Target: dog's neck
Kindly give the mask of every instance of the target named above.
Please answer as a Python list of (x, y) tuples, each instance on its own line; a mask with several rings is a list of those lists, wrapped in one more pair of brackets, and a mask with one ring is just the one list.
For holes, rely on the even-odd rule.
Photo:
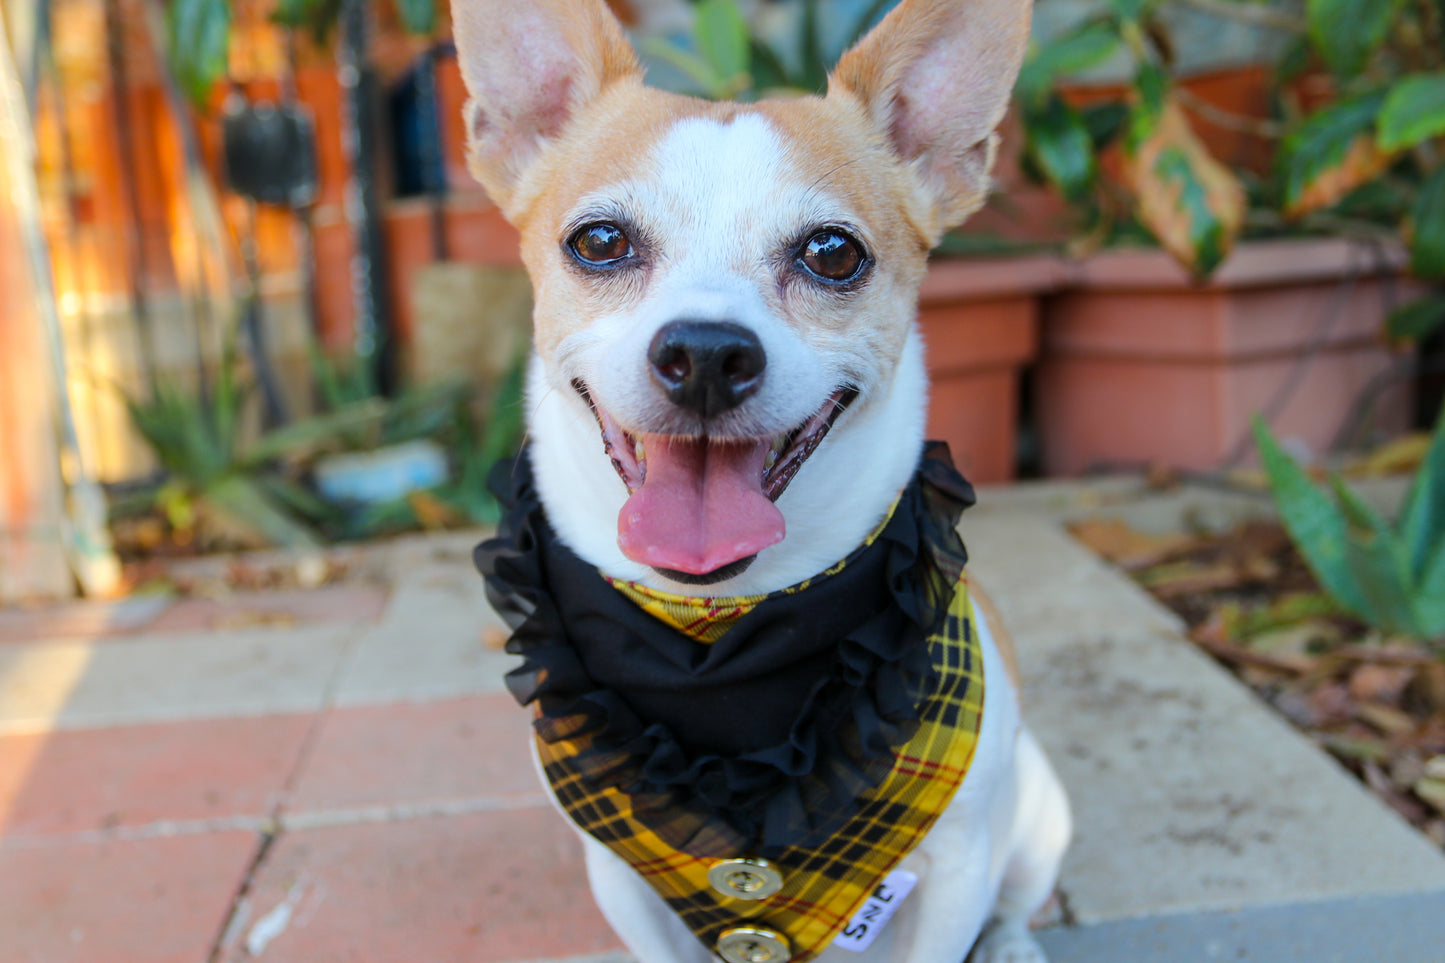
[(598, 441), (596, 420), (570, 388), (549, 384), (539, 362), (533, 362), (529, 382), (529, 407), (534, 413), (531, 452), (538, 491), (551, 524), (564, 545), (608, 576), (679, 594), (710, 597), (763, 594), (789, 587), (831, 566), (861, 544), (881, 520), (915, 469), (923, 441), (926, 386), (921, 339), (915, 328), (890, 382), (850, 409), (776, 503), (786, 520), (787, 535), (781, 543), (764, 550), (744, 573), (703, 588), (679, 584), (626, 557), (617, 544), (616, 518), (628, 496)]

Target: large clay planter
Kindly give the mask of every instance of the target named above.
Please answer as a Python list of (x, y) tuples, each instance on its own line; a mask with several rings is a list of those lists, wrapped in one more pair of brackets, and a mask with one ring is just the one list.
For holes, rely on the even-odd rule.
[(1014, 477), (1021, 372), (1034, 358), (1038, 346), (1039, 296), (1057, 285), (1062, 271), (1056, 259), (1030, 257), (992, 260), (935, 259), (920, 293), (920, 319), (931, 383), (928, 436), (949, 442), (957, 466), (975, 483), (1006, 482)]
[[(1394, 252), (1379, 256), (1344, 240), (1256, 242), (1241, 246), (1208, 283), (1195, 285), (1167, 256), (1154, 252), (1111, 252), (1073, 266), (1067, 287), (1044, 302), (1042, 352), (1035, 380), (1036, 408), (1045, 473), (1070, 475), (1092, 470), (1158, 464), (1198, 470), (1232, 466), (1250, 458), (1249, 421), (1253, 413), (1267, 409), (1277, 434), (1317, 455), (1331, 449), (1343, 427), (1351, 426), (1370, 388), (1395, 360), (1382, 338), (1383, 321), (1392, 304), (1407, 296), (1398, 277), (1404, 259)], [(1405, 429), (1409, 396), (1403, 384), (1375, 396), (1368, 426), (1383, 435)]]

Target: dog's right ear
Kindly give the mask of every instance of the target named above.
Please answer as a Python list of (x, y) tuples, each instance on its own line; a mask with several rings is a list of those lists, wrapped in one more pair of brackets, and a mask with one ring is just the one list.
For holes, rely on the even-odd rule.
[(547, 142), (558, 135), (570, 120), (610, 84), (625, 77), (640, 77), (642, 71), (619, 23), (602, 0), (452, 0), (452, 20), (462, 75), (470, 96), (465, 109), (469, 168), (506, 215), (512, 216), (516, 187)]

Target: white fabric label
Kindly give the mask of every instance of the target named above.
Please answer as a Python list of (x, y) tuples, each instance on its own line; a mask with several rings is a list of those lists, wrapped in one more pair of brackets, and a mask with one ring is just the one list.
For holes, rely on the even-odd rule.
[(916, 874), (902, 870), (895, 870), (886, 877), (833, 942), (833, 946), (855, 952), (862, 952), (868, 949), (916, 885), (918, 878)]

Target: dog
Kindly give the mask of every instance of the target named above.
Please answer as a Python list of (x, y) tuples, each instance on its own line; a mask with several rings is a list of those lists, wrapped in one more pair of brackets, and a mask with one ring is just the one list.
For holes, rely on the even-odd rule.
[[(757, 598), (805, 584), (870, 545), (920, 465), (928, 390), (915, 304), (931, 247), (985, 201), (1002, 116), (1028, 39), (1028, 0), (904, 0), (839, 61), (825, 95), (740, 104), (705, 102), (645, 87), (636, 55), (603, 0), (453, 0), (453, 23), (465, 85), (469, 167), (522, 237), (522, 256), (535, 288), (535, 349), (528, 372), (529, 470), (552, 539), (591, 571), (642, 600)], [(973, 614), (970, 630), (987, 681), (966, 776), (891, 876), (878, 880), (806, 942), (765, 923), (778, 866), (767, 859), (677, 859), (733, 874), (697, 925), (595, 830), (581, 833), (592, 892), (605, 917), (641, 963), (875, 960), (922, 963), (1043, 961), (1028, 921), (1050, 898), (1071, 830), (1067, 798), (1037, 743), (1022, 725), (1016, 690), (986, 615)], [(721, 743), (778, 705), (733, 701), (719, 719), (701, 692), (694, 712), (671, 710)], [(862, 953), (841, 936), (874, 930), (896, 897), (902, 909)], [(564, 802), (559, 763), (542, 756), (543, 777)], [(598, 656), (626, 674), (633, 655), (619, 649)], [(549, 608), (577, 604), (569, 582)], [(546, 686), (555, 670), (530, 672), (527, 685)], [(532, 597), (513, 622), (539, 617)], [(657, 802), (633, 796), (633, 814)]]

